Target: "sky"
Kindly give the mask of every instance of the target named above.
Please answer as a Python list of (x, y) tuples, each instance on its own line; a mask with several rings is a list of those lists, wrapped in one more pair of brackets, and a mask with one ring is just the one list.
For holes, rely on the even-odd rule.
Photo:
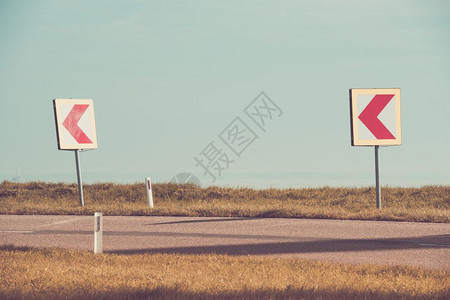
[(450, 185), (450, 1), (424, 1), (356, 1), (309, 0), (305, 1), (144, 1), (134, 0), (64, 1), (0, 0), (0, 182), (19, 176), (22, 181), (76, 182), (74, 151), (58, 151), (52, 99), (93, 99), (98, 149), (80, 152), (81, 173), (85, 183), (110, 182), (126, 183), (143, 182), (146, 176), (154, 182), (167, 182), (175, 178), (187, 178), (182, 173), (192, 174), (204, 185), (263, 188), (295, 188), (329, 186), (372, 186), (375, 182), (374, 147), (351, 146), (349, 92), (353, 88), (401, 88), (402, 145), (379, 147), (381, 186)]

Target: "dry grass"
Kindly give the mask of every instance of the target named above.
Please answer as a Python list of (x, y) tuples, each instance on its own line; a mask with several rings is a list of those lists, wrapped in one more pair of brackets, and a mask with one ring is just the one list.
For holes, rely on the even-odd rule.
[(71, 250), (18, 248), (11, 246), (0, 246), (0, 298), (50, 299), (108, 299), (115, 298), (146, 299), (150, 298), (167, 299), (317, 299), (450, 299), (450, 279), (447, 271), (432, 271), (408, 267), (354, 266), (289, 259), (247, 256), (199, 255), (138, 254), (134, 255), (100, 254)]
[(419, 188), (392, 188), (386, 187), (382, 189), (382, 210), (375, 209), (375, 188), (337, 188), (273, 189), (257, 190), (246, 188), (224, 188), (216, 187), (200, 188), (194, 185), (158, 184), (153, 185), (155, 209), (148, 208), (144, 184), (119, 184), (105, 183), (84, 185), (85, 207), (79, 207), (77, 185), (73, 184), (34, 182), (26, 183), (14, 183), (5, 181), (0, 184), (0, 214), (92, 214), (97, 211), (101, 211), (108, 215), (168, 215), (191, 216), (276, 217), (347, 219), (406, 221), (431, 222), (450, 222), (450, 186), (427, 186)]

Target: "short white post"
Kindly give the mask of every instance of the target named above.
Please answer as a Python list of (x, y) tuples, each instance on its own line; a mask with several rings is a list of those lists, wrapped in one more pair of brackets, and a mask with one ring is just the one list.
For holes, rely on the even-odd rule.
[(103, 251), (103, 226), (102, 213), (96, 212), (94, 216), (94, 253), (102, 253)]
[(147, 177), (146, 180), (146, 187), (148, 202), (150, 208), (152, 208), (154, 207), (153, 202), (152, 190), (151, 185), (151, 181), (149, 177)]

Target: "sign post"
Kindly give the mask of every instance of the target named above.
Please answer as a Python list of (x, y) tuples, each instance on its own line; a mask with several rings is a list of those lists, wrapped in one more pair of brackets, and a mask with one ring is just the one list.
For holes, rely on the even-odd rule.
[(54, 99), (53, 104), (57, 136), (58, 150), (73, 150), (75, 153), (75, 159), (79, 192), (80, 205), (84, 207), (84, 201), (80, 166), (79, 151), (83, 149), (97, 149), (97, 141), (95, 123), (93, 101), (92, 99)]
[(376, 188), (376, 205), (378, 209), (381, 209), (381, 191), (379, 179), (379, 158), (378, 156), (379, 146), (377, 145), (378, 146), (374, 146), (375, 150), (375, 170)]
[(83, 206), (84, 206), (84, 202), (83, 191), (81, 174), (79, 158), (79, 151), (77, 148), (75, 151), (74, 149), (75, 157), (76, 167), (77, 175), (77, 179), (79, 190), (79, 197), (80, 205)]
[(376, 204), (378, 209), (381, 209), (381, 192), (379, 176), (379, 146), (402, 145), (401, 133), (400, 91), (397, 87), (390, 89), (349, 89), (350, 100), (351, 130), (351, 142), (352, 146), (374, 146), (375, 150), (375, 168), (376, 190)]

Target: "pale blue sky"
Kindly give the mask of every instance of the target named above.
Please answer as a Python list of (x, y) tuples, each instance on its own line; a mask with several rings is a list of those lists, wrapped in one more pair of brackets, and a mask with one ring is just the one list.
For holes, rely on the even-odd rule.
[[(94, 100), (99, 149), (81, 153), (81, 168), (86, 181), (142, 182), (147, 175), (155, 181), (168, 181), (179, 172), (194, 172), (205, 186), (213, 182), (193, 160), (212, 140), (235, 161), (214, 184), (251, 187), (366, 186), (374, 184), (374, 147), (352, 147), (350, 139), (350, 118), (348, 88), (401, 88), (403, 145), (380, 148), (381, 184), (395, 186), (450, 185), (450, 1), (443, 1), (124, 1), (50, 1), (0, 0), (0, 181), (15, 177), (19, 166), (24, 180), (61, 181), (76, 181), (73, 152), (58, 151), (52, 107), (53, 98), (90, 98)], [(263, 90), (284, 112), (272, 121), (265, 132), (252, 127), (259, 137), (238, 158), (220, 142), (219, 134), (238, 116), (250, 126), (256, 126), (245, 116), (244, 109)]]

